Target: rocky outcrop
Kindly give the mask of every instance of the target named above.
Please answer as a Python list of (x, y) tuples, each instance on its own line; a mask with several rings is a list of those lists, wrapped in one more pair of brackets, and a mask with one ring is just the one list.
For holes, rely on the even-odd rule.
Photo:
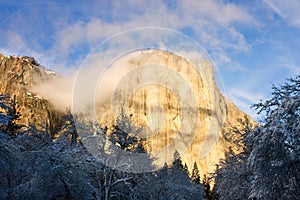
[(31, 87), (44, 81), (47, 80), (53, 76), (57, 76), (54, 72), (47, 70), (39, 65), (33, 58), (24, 56), (24, 57), (11, 56), (7, 57), (0, 55), (0, 94), (4, 94), (10, 96), (10, 98), (15, 100), (18, 108), (18, 111), (21, 115), (17, 122), (18, 123), (28, 125), (34, 125), (38, 130), (42, 130), (47, 132), (53, 135), (55, 132), (55, 128), (58, 126), (61, 113), (53, 109), (53, 107), (48, 101), (33, 93), (30, 90)]

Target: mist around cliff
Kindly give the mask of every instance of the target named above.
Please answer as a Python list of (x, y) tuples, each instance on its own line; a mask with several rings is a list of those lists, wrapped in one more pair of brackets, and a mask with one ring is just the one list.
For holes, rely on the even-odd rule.
[[(51, 77), (50, 79), (41, 81), (30, 89), (35, 93), (52, 103), (58, 110), (63, 111), (67, 108), (73, 109), (74, 97), (74, 92), (80, 91), (79, 98), (76, 95), (76, 109), (82, 111), (88, 107), (95, 105), (100, 106), (110, 101), (114, 91), (122, 79), (132, 70), (136, 67), (143, 65), (142, 63), (152, 64), (152, 61), (147, 62), (147, 58), (142, 51), (136, 51), (123, 56), (111, 62), (109, 66), (102, 66), (100, 61), (96, 58), (88, 63), (85, 63), (84, 67), (80, 66), (77, 70), (71, 69), (64, 69), (65, 73), (60, 75)], [(181, 56), (185, 56), (182, 58), (190, 58), (194, 62), (198, 64), (197, 62), (203, 62), (203, 60), (199, 60), (199, 56), (202, 57), (196, 52), (180, 52)], [(209, 80), (214, 79), (214, 70), (212, 66), (206, 67), (203, 67), (203, 73), (201, 78), (205, 78), (207, 72)], [(158, 59), (157, 63), (162, 66), (175, 65), (174, 63), (168, 63), (168, 59), (164, 55), (159, 57), (159, 52), (156, 59)], [(153, 73), (148, 74), (145, 72), (141, 72), (141, 76), (150, 80)], [(173, 56), (170, 52), (168, 56)], [(144, 51), (146, 52), (151, 53), (151, 51)], [(97, 58), (97, 55), (92, 56)]]
[(44, 99), (50, 101), (55, 108), (61, 111), (65, 111), (67, 107), (68, 108), (71, 108), (72, 102), (73, 88), (75, 77), (75, 73), (73, 72), (74, 73), (70, 75), (60, 76), (54, 77), (46, 81), (41, 82), (31, 88), (32, 92), (36, 93)]
[[(33, 92), (52, 103), (57, 110), (64, 111), (68, 108), (73, 109), (74, 87), (76, 87), (76, 83), (78, 76), (79, 71), (83, 69), (76, 70), (70, 70), (63, 74), (56, 76), (51, 77), (50, 79), (41, 81), (30, 89)], [(89, 72), (85, 74), (84, 78), (86, 81), (81, 83), (80, 87), (85, 88), (80, 95), (81, 98), (79, 99), (82, 109), (91, 106), (90, 104), (93, 99), (90, 99), (90, 97), (86, 92), (94, 90), (95, 97), (97, 100), (97, 105), (101, 105), (109, 100), (112, 94), (114, 86), (116, 85), (118, 81), (128, 70), (128, 66), (126, 61), (122, 60), (122, 67), (113, 67), (117, 65), (115, 65), (105, 70), (106, 76), (104, 77), (99, 76), (99, 84), (92, 88), (91, 89), (89, 79), (95, 76), (94, 72), (100, 67), (97, 64), (89, 66), (89, 68), (83, 70), (88, 70)], [(120, 62), (116, 63), (116, 64), (120, 65)], [(109, 74), (109, 76), (106, 75)]]
[[(106, 61), (99, 60), (99, 53), (90, 56), (89, 61), (84, 63), (76, 70), (70, 70), (60, 76), (56, 76), (46, 81), (42, 81), (31, 89), (40, 96), (48, 100), (59, 110), (65, 110), (66, 107), (73, 109), (74, 105), (80, 111), (84, 111), (87, 107), (100, 106), (111, 101), (112, 96), (117, 87), (123, 87), (125, 91), (127, 86), (121, 85), (123, 80), (129, 78), (127, 74), (134, 73), (135, 67), (142, 67), (148, 65), (153, 65), (156, 70), (161, 66), (162, 69), (170, 69), (182, 77), (181, 81), (191, 83), (191, 77), (204, 81), (208, 90), (215, 91), (217, 88), (224, 92), (221, 76), (218, 74), (218, 70), (208, 58), (198, 52), (192, 51), (180, 51), (176, 54), (170, 52), (155, 50), (140, 50), (142, 51), (130, 52), (127, 54), (110, 61), (108, 66), (103, 65)], [(158, 71), (159, 75), (153, 74), (155, 70), (142, 70), (134, 77), (139, 77), (139, 82), (151, 82), (151, 78), (161, 77), (165, 76), (165, 80), (159, 82), (167, 81), (172, 82), (172, 78), (168, 72)], [(173, 83), (179, 91), (184, 86), (178, 82), (178, 78), (174, 77)], [(184, 75), (179, 63), (184, 63), (187, 70)], [(218, 87), (216, 85), (215, 81), (217, 81)], [(153, 84), (162, 84), (153, 82)], [(196, 90), (191, 92), (197, 93)], [(130, 80), (133, 82), (136, 80)]]

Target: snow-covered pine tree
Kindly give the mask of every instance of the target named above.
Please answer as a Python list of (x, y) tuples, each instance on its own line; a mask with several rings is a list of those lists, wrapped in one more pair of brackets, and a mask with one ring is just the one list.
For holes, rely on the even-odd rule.
[(284, 85), (278, 86), (273, 86), (272, 98), (254, 105), (258, 112), (265, 114), (265, 119), (262, 125), (246, 133), (243, 141), (244, 147), (241, 153), (235, 154), (232, 152), (228, 152), (225, 160), (221, 162), (220, 166), (214, 175), (216, 184), (213, 190), (219, 195), (219, 199), (254, 199), (258, 200), (263, 199), (299, 199), (300, 193), (300, 98), (300, 75), (288, 80)]
[(249, 169), (252, 173), (251, 183), (250, 198), (263, 199), (298, 199), (300, 196), (300, 74), (294, 78), (289, 78), (284, 85), (278, 86), (273, 86), (272, 98), (266, 101), (259, 103), (253, 106), (261, 113), (264, 112), (266, 116), (265, 121), (263, 126), (256, 129), (247, 135), (246, 141), (252, 150), (247, 161)]

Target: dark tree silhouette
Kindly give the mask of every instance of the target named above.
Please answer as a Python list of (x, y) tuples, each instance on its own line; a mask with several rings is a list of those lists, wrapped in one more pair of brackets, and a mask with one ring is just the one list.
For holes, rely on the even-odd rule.
[(192, 172), (191, 179), (193, 182), (193, 183), (198, 184), (200, 184), (201, 181), (200, 174), (198, 167), (196, 162), (194, 162), (193, 168)]

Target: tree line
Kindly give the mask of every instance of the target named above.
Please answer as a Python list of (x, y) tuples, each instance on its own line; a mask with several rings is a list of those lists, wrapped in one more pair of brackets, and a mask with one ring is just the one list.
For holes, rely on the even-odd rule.
[[(68, 110), (56, 131), (60, 137), (54, 137), (48, 134), (47, 130), (36, 130), (34, 126), (27, 126), (14, 123), (20, 115), (19, 113), (15, 115), (11, 115), (11, 113), (17, 113), (17, 107), (13, 106), (7, 96), (1, 95), (0, 135), (0, 199), (114, 199), (205, 199), (204, 188), (200, 182), (199, 170), (192, 173), (196, 178), (190, 179), (187, 167), (182, 164), (179, 154), (174, 151), (174, 161), (172, 165), (165, 165), (162, 169), (143, 173), (131, 173), (120, 170), (117, 165), (108, 164), (105, 155), (114, 150), (112, 147), (106, 147), (105, 140), (109, 139), (110, 145), (118, 146), (120, 149), (134, 153), (145, 153), (141, 140), (132, 134), (140, 129), (132, 125), (130, 118), (123, 114), (118, 120), (112, 131), (108, 132), (107, 128), (93, 125), (93, 123), (84, 123), (81, 129), (80, 122), (76, 122), (79, 125), (75, 126), (75, 117)], [(104, 142), (99, 148), (99, 154), (104, 155), (102, 160), (96, 159), (86, 148), (78, 134), (78, 130), (93, 133), (88, 136), (99, 135), (104, 137)], [(145, 163), (151, 165), (151, 157)], [(104, 148), (110, 149), (105, 151)], [(12, 112), (9, 110), (16, 110)]]
[[(75, 126), (76, 117), (67, 111), (56, 131), (60, 137), (54, 138), (45, 132), (38, 130), (33, 126), (18, 125), (15, 120), (21, 115), (18, 111), (17, 102), (4, 95), (0, 95), (0, 199), (157, 199), (257, 199), (299, 199), (300, 195), (300, 75), (287, 80), (285, 84), (273, 87), (270, 99), (257, 103), (253, 107), (264, 116), (264, 120), (253, 130), (247, 127), (247, 121), (240, 121), (244, 125), (243, 129), (232, 127), (231, 134), (240, 136), (233, 142), (240, 150), (237, 154), (230, 148), (225, 157), (216, 167), (216, 172), (200, 178), (198, 166), (195, 162), (190, 174), (187, 168), (182, 162), (178, 153), (174, 151), (174, 162), (170, 165), (165, 164), (162, 169), (141, 173), (131, 173), (120, 170), (118, 163), (112, 164), (107, 164), (106, 153), (114, 151), (113, 146), (132, 153), (145, 153), (143, 146), (144, 141), (135, 135), (140, 129), (132, 124), (129, 117), (122, 113), (112, 130), (98, 126), (91, 122), (81, 126)], [(98, 150), (104, 155), (102, 160), (96, 159), (86, 148), (78, 134), (85, 131), (103, 140)], [(153, 160), (149, 157), (144, 162), (150, 166)]]

